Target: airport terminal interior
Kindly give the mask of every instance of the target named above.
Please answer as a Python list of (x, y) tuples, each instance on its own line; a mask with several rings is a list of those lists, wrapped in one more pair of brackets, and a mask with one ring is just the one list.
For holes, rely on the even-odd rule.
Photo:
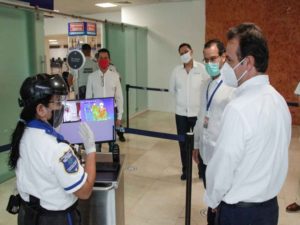
[[(5, 211), (10, 194), (14, 194), (16, 183), (15, 174), (8, 168), (7, 161), (11, 132), (19, 118), (20, 109), (17, 104), (20, 86), (25, 78), (42, 72), (61, 75), (69, 69), (66, 61), (69, 53), (74, 50), (79, 50), (84, 43), (90, 44), (93, 58), (99, 49), (104, 47), (110, 50), (112, 62), (120, 75), (124, 101), (123, 128), (129, 118), (130, 128), (145, 131), (137, 134), (130, 132), (125, 134), (126, 141), (122, 142), (117, 138), (122, 160), (122, 180), (113, 187), (121, 193), (121, 201), (117, 191), (110, 194), (114, 201), (107, 204), (117, 214), (103, 225), (206, 225), (207, 209), (203, 199), (205, 191), (202, 180), (198, 176), (196, 163), (192, 164), (192, 184), (190, 224), (186, 224), (186, 181), (181, 179), (181, 162), (178, 141), (149, 135), (146, 131), (176, 135), (175, 108), (175, 100), (168, 91), (171, 73), (176, 65), (181, 64), (178, 47), (183, 42), (190, 43), (193, 48), (193, 57), (196, 61), (203, 62), (203, 46), (207, 40), (217, 38), (226, 43), (226, 33), (229, 28), (243, 22), (253, 22), (259, 25), (265, 33), (268, 40), (270, 55), (268, 72), (271, 83), (285, 99), (289, 106), (292, 118), (292, 137), (288, 154), (288, 175), (278, 196), (279, 212), (279, 225), (300, 225), (300, 210), (294, 213), (286, 212), (286, 207), (295, 201), (300, 178), (300, 108), (294, 91), (300, 80), (299, 65), (300, 30), (298, 26), (300, 19), (300, 0), (283, 1), (279, 0), (237, 0), (233, 1), (213, 0), (131, 0), (127, 1), (113, 0), (109, 1), (97, 0), (46, 0), (46, 6), (36, 7), (37, 1), (0, 0), (0, 103), (1, 107), (0, 120), (0, 225), (17, 225), (17, 215), (12, 215)], [(114, 7), (104, 8), (95, 7), (95, 3), (108, 3), (113, 3)], [(102, 144), (102, 153), (113, 158), (106, 144)], [(70, 99), (76, 97), (71, 87)], [(146, 86), (157, 90), (146, 90)], [(99, 225), (95, 222), (87, 225)], [(117, 210), (118, 204), (123, 207)], [(130, 84), (133, 88), (125, 87)]]
[[(178, 143), (174, 141), (135, 135), (126, 135), (127, 141), (123, 143), (119, 142), (121, 153), (126, 155), (126, 160), (124, 174), (124, 181), (125, 225), (181, 225), (185, 224), (185, 206), (186, 182), (180, 180), (181, 169), (179, 165), (180, 161)], [(289, 170), (287, 178), (278, 198), (280, 210), (279, 219), (279, 225), (299, 225), (300, 213), (287, 213), (284, 208), (290, 203), (295, 201), (295, 195), (298, 183), (298, 179), (300, 172), (299, 164), (300, 156), (300, 126), (293, 126), (293, 135), (289, 151)], [(149, 111), (138, 116), (132, 120), (132, 127), (141, 129), (158, 131), (168, 133), (175, 133), (175, 121), (174, 114), (154, 111)], [(203, 201), (203, 192), (204, 194), (203, 182), (198, 178), (195, 163), (193, 169), (192, 192), (191, 219), (191, 225), (204, 225), (206, 221), (206, 207)], [(0, 225), (16, 224), (16, 216), (8, 214), (5, 210), (7, 200), (11, 192), (15, 179), (12, 179), (5, 182), (0, 185), (0, 203), (1, 201), (0, 221)]]

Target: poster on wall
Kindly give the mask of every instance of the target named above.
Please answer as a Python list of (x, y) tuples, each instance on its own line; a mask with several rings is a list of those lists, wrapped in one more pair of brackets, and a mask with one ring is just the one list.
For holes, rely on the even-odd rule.
[(69, 23), (68, 24), (68, 49), (71, 50), (76, 49), (80, 49), (82, 44), (86, 43), (90, 44), (91, 48), (96, 51), (97, 45), (97, 27), (96, 23), (88, 22), (71, 22)]
[(85, 35), (85, 26), (84, 22), (70, 22), (72, 23), (68, 23), (68, 36), (78, 36)]
[(97, 28), (96, 23), (86, 22), (71, 22), (69, 23), (68, 24), (68, 36), (80, 36), (84, 35), (91, 36), (96, 36), (97, 34)]

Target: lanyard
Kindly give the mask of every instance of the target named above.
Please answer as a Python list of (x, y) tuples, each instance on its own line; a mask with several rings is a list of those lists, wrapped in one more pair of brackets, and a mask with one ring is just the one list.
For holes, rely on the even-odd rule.
[(207, 102), (206, 107), (206, 111), (209, 111), (210, 106), (213, 98), (216, 92), (223, 82), (223, 80), (221, 80), (216, 87), (211, 95), (209, 99), (208, 100), (208, 95), (209, 87), (211, 83), (208, 85), (206, 93), (206, 104)]
[(62, 135), (55, 131), (55, 130), (52, 126), (47, 123), (43, 121), (34, 119), (35, 120), (32, 120), (27, 123), (27, 127), (35, 128), (44, 130), (47, 134), (51, 135), (57, 138), (58, 142), (64, 141), (64, 137)]

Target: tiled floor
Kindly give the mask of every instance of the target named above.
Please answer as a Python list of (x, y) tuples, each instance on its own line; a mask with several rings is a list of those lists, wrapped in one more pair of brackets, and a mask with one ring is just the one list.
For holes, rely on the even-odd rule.
[[(125, 225), (185, 225), (185, 183), (179, 179), (180, 173), (180, 167), (179, 148), (177, 142), (173, 141), (142, 136), (126, 134), (126, 143), (120, 143), (121, 152), (127, 156), (127, 163), (125, 167)], [(289, 154), (290, 154), (289, 172), (284, 186), (279, 196), (280, 214), (279, 225), (300, 225), (300, 213), (290, 214), (285, 212), (285, 206), (294, 201), (296, 190), (300, 176), (300, 127), (296, 125), (293, 129), (293, 136)], [(136, 128), (175, 134), (175, 126), (174, 115), (169, 113), (157, 112), (152, 111), (140, 115), (131, 121), (131, 127)], [(193, 170), (193, 182), (191, 220), (191, 225), (206, 225), (205, 210), (206, 207), (202, 201), (203, 195), (203, 184), (197, 177), (195, 164)], [(16, 216), (12, 216), (5, 211), (7, 199), (10, 193), (10, 189), (13, 185), (13, 180), (10, 180), (0, 185), (0, 225), (16, 225)]]

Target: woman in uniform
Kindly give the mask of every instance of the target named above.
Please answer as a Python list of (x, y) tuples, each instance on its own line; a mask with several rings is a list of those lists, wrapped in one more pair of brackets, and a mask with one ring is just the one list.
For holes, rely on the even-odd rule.
[(65, 142), (63, 136), (56, 132), (55, 128), (62, 122), (63, 114), (63, 102), (66, 98), (68, 91), (67, 86), (62, 77), (58, 75), (38, 74), (38, 75), (26, 78), (21, 87), (20, 94), (19, 104), (22, 109), (19, 120), (13, 133), (11, 139), (11, 150), (9, 158), (9, 164), (12, 169), (15, 169), (16, 175), (17, 188), (21, 198), (21, 204), (18, 217), (18, 225), (80, 225), (80, 215), (76, 207), (78, 198), (83, 199), (87, 199), (91, 194), (95, 179), (95, 146), (94, 137), (92, 132), (86, 123), (81, 123), (80, 132), (85, 148), (87, 154), (85, 168), (81, 166), (71, 147)]

